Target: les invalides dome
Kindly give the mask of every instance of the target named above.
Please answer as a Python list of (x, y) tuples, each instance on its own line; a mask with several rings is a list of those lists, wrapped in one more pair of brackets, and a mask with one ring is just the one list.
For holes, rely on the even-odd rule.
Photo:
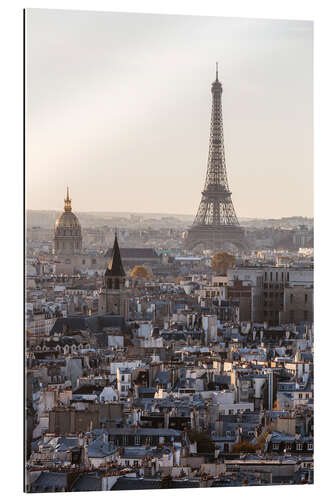
[(77, 217), (72, 211), (71, 200), (69, 197), (69, 189), (67, 186), (67, 195), (64, 201), (64, 211), (56, 220), (54, 232), (54, 247), (53, 252), (57, 255), (71, 255), (81, 253), (82, 249), (82, 237), (81, 226)]

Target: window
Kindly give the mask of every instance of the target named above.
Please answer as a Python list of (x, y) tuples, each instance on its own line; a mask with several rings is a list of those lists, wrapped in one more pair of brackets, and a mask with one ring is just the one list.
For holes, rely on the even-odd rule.
[(305, 304), (307, 304), (308, 299), (308, 295), (306, 294), (305, 293), (304, 300)]
[(303, 394), (301, 393), (299, 393), (298, 398), (301, 399), (303, 398)]
[(309, 450), (313, 450), (313, 443), (308, 443), (307, 448)]
[(285, 444), (285, 448), (288, 450), (292, 449), (291, 448), (291, 442), (286, 442)]
[(278, 272), (276, 272), (276, 281), (278, 281)]
[(140, 445), (140, 436), (135, 436), (135, 445), (138, 446)]
[(293, 302), (293, 294), (290, 294), (290, 304), (294, 303)]
[(279, 448), (279, 443), (273, 443), (272, 448), (274, 450), (278, 450)]
[(270, 272), (270, 281), (272, 281), (273, 277), (272, 279), (272, 274), (274, 273)]
[(303, 448), (303, 447), (302, 443), (297, 443), (296, 445), (296, 449), (297, 451), (301, 451)]
[(129, 436), (125, 435), (122, 437), (122, 442), (125, 447), (128, 443), (128, 437)]

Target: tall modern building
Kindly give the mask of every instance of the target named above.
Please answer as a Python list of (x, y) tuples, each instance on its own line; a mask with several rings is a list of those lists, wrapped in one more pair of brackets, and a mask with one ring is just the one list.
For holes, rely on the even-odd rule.
[(222, 94), (222, 85), (218, 78), (218, 66), (216, 63), (216, 78), (211, 87), (212, 97), (212, 108), (208, 162), (205, 185), (202, 194), (202, 198), (193, 224), (189, 230), (185, 242), (186, 248), (191, 249), (200, 244), (211, 249), (222, 249), (231, 244), (235, 246), (240, 250), (244, 250), (246, 246), (244, 231), (239, 224), (233, 204), (227, 178), (223, 130), (222, 104), (221, 100)]

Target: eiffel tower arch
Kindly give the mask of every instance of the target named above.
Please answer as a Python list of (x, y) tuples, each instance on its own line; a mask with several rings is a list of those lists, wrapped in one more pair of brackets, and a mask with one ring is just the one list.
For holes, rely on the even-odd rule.
[(200, 204), (194, 221), (192, 225), (189, 229), (185, 241), (185, 248), (192, 249), (196, 246), (201, 244), (210, 249), (221, 248), (231, 244), (241, 251), (245, 251), (247, 247), (244, 230), (239, 223), (232, 201), (227, 178), (224, 144), (223, 128), (222, 105), (221, 99), (222, 93), (222, 85), (218, 78), (218, 65), (216, 62), (216, 78), (212, 85), (212, 109), (211, 118), (208, 163), (205, 183)]

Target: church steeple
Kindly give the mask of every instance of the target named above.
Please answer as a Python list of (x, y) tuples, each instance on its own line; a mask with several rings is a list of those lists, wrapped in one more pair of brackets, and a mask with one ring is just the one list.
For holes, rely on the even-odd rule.
[(112, 289), (118, 289), (123, 287), (125, 283), (124, 277), (126, 276), (122, 263), (117, 237), (116, 233), (112, 252), (112, 256), (107, 267), (105, 274), (105, 283), (107, 288)]
[(71, 204), (71, 199), (69, 197), (69, 188), (67, 185), (67, 195), (64, 201), (64, 208), (65, 212), (71, 212), (72, 209)]

